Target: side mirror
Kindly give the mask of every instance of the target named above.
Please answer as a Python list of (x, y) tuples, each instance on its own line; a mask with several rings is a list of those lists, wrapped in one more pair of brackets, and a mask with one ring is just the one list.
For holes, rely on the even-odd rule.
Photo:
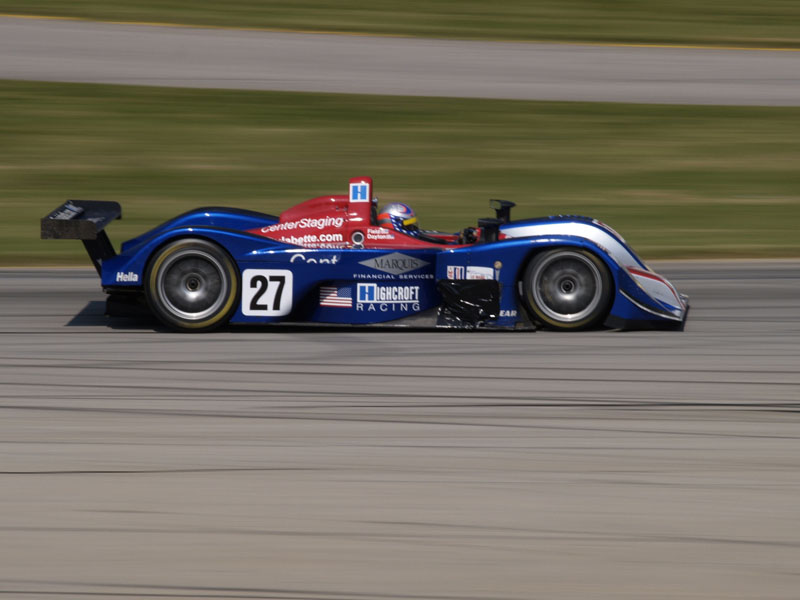
[(490, 199), (489, 203), (491, 208), (495, 210), (497, 219), (504, 223), (509, 223), (511, 208), (517, 205), (513, 202), (500, 199)]

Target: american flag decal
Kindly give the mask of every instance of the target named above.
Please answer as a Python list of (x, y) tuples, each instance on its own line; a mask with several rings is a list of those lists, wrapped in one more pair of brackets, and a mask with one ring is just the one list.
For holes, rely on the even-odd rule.
[(333, 286), (320, 286), (320, 306), (339, 307), (352, 307), (352, 289), (348, 286), (341, 287)]

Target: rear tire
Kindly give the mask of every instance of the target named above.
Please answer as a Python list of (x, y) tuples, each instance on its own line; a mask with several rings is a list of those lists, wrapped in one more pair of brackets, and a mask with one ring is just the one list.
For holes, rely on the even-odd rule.
[(596, 325), (604, 319), (608, 312), (613, 298), (613, 281), (607, 267), (600, 258), (588, 251), (569, 248), (557, 248), (539, 254), (532, 259), (526, 268), (523, 281), (524, 300), (534, 319), (551, 330), (584, 330)]
[(203, 239), (185, 238), (169, 243), (154, 254), (149, 262), (145, 276), (145, 293), (149, 307), (159, 320), (169, 327), (181, 331), (193, 332), (208, 331), (225, 324), (236, 309), (240, 287), (238, 271), (232, 259), (220, 246)]

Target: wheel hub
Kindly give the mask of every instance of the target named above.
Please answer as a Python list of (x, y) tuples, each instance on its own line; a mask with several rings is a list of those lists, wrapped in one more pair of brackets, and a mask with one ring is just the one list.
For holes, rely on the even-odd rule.
[(565, 278), (560, 281), (559, 287), (561, 291), (564, 295), (570, 295), (575, 290), (576, 286), (575, 282), (570, 278)]
[(185, 285), (187, 289), (191, 292), (195, 292), (200, 288), (202, 283), (198, 276), (193, 274), (186, 279)]
[(176, 316), (188, 320), (201, 320), (214, 313), (224, 301), (227, 294), (228, 283), (221, 264), (213, 255), (199, 250), (193, 249), (171, 255), (160, 269), (157, 283), (166, 308)]
[(602, 284), (600, 272), (595, 264), (588, 258), (576, 252), (566, 252), (552, 256), (538, 265), (532, 280), (532, 292), (537, 305), (548, 317), (561, 322), (574, 322), (582, 320), (593, 312), (602, 298)]

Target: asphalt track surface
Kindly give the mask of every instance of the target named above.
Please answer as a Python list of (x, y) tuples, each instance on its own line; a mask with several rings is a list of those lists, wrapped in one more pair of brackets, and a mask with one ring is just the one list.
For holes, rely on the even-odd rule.
[(800, 584), (800, 261), (666, 264), (658, 268), (693, 298), (686, 332), (592, 332), (576, 334), (249, 328), (199, 335), (176, 334), (125, 319), (106, 320), (97, 276), (90, 270), (0, 270), (0, 598), (239, 598), (337, 600), (483, 600), (577, 598), (797, 599)]
[(291, 33), (116, 24), (82, 21), (10, 18), (0, 18), (0, 79), (107, 83), (202, 88), (217, 88), (427, 96), (656, 103), (800, 106), (800, 51), (741, 50), (486, 42)]

